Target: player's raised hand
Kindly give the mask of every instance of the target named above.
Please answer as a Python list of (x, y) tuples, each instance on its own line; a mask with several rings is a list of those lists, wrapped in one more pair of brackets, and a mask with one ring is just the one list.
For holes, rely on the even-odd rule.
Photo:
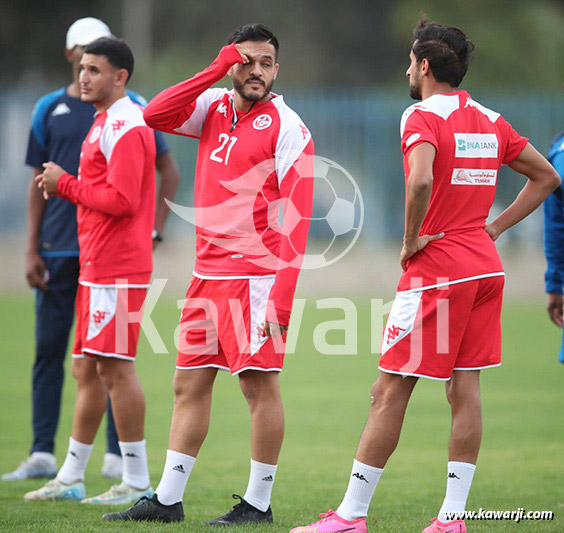
[(406, 264), (407, 260), (427, 246), (430, 242), (441, 239), (445, 236), (444, 232), (433, 235), (426, 235), (418, 237), (417, 240), (412, 243), (404, 242), (400, 255), (400, 262), (402, 269), (404, 272), (407, 268)]
[(249, 49), (240, 45), (241, 44), (236, 44), (235, 46), (241, 55), (243, 59), (243, 63), (245, 64), (249, 63), (252, 58), (252, 51)]
[(547, 310), (549, 314), (550, 318), (554, 324), (561, 328), (563, 327), (564, 321), (563, 315), (564, 302), (563, 295), (552, 293), (548, 293), (548, 299)]

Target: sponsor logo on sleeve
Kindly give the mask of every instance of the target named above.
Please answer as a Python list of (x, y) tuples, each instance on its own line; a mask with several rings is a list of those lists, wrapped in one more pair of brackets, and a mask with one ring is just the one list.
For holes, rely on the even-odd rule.
[(272, 118), (270, 115), (266, 114), (260, 114), (253, 122), (253, 127), (258, 130), (262, 130), (268, 128), (272, 123)]
[(477, 185), (496, 186), (497, 170), (489, 169), (465, 169), (455, 168), (452, 173), (451, 184), (456, 185)]
[(466, 158), (498, 158), (498, 140), (496, 134), (462, 133), (454, 133), (455, 139), (455, 157)]

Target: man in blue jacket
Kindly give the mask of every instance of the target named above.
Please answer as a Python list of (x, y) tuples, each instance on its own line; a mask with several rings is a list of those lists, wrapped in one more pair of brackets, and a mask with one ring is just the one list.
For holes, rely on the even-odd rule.
[[(545, 254), (547, 262), (547, 270), (545, 276), (545, 285), (548, 296), (548, 304), (547, 309), (551, 319), (556, 325), (562, 328), (564, 323), (563, 314), (564, 301), (563, 296), (564, 274), (564, 190), (561, 186), (544, 201), (544, 213), (545, 227), (544, 238)], [(555, 168), (559, 175), (564, 179), (564, 131), (553, 140), (549, 153), (548, 159)], [(564, 339), (560, 350), (559, 357), (560, 362), (564, 363)]]
[[(62, 198), (52, 197), (45, 201), (41, 190), (37, 188), (34, 178), (43, 172), (42, 163), (53, 161), (73, 175), (77, 175), (82, 142), (94, 121), (95, 107), (80, 100), (79, 65), (85, 46), (98, 38), (112, 36), (109, 27), (100, 20), (89, 17), (76, 20), (67, 31), (65, 57), (72, 66), (73, 76), (72, 84), (39, 98), (34, 110), (26, 160), (26, 164), (34, 169), (28, 192), (27, 216), (26, 278), (29, 285), (35, 289), (36, 347), (32, 386), (33, 400), (33, 442), (30, 455), (15, 471), (1, 476), (4, 481), (56, 476), (58, 470), (54, 453), (54, 439), (58, 424), (64, 373), (63, 365), (74, 314), (74, 302), (77, 288), (79, 271), (76, 213), (76, 206)], [(173, 200), (179, 180), (178, 168), (161, 134), (156, 132), (157, 157), (156, 166), (161, 178), (158, 194), (153, 237), (155, 244), (162, 239), (161, 235), (169, 209), (164, 199)], [(107, 448), (101, 473), (107, 477), (121, 478), (122, 470), (120, 448), (110, 406), (108, 402)], [(128, 91), (130, 98), (141, 106), (147, 104), (138, 94)]]

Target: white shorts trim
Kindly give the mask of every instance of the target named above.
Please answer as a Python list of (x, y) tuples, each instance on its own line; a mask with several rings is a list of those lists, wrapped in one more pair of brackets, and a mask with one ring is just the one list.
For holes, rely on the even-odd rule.
[(250, 367), (245, 367), (231, 374), (233, 375), (237, 375), (247, 370), (255, 370), (265, 372), (280, 372), (283, 370), (280, 368), (270, 368)]
[(91, 282), (83, 281), (79, 281), (79, 284), (84, 286), (98, 288), (149, 288), (151, 284), (99, 284)]
[(268, 278), (255, 279), (249, 280), (249, 294), (250, 316), (250, 357), (254, 356), (262, 347), (268, 341), (268, 337), (263, 337), (258, 340), (257, 332), (266, 319), (268, 299), (275, 281), (273, 276)]
[(95, 355), (100, 356), (111, 358), (116, 358), (131, 361), (135, 361), (135, 357), (133, 357), (125, 355), (112, 353), (106, 353), (87, 348), (83, 348), (83, 352), (87, 352)]
[(391, 374), (399, 375), (403, 377), (409, 377), (407, 376), (413, 377), (424, 378), (437, 381), (448, 381), (452, 378), (443, 378), (433, 377), (421, 374), (409, 373), (405, 372), (393, 371), (385, 369), (378, 365), (378, 369), (383, 372)]
[(466, 368), (456, 367), (452, 369), (455, 371), (466, 371), (481, 370), (485, 369), (498, 367), (501, 366), (501, 362), (497, 364), (483, 366), (479, 367), (470, 367)]
[(401, 291), (397, 291), (397, 294), (403, 293), (401, 294), (423, 291), (451, 285), (470, 281), (480, 279), (501, 276), (505, 276), (505, 272), (495, 272), (460, 279), (446, 282), (422, 287), (417, 287), (412, 289)]
[(227, 367), (220, 365), (212, 364), (208, 364), (206, 365), (192, 366), (190, 367), (176, 366), (177, 371), (178, 370), (188, 370), (195, 369), (212, 368), (216, 368), (222, 371), (229, 371), (231, 370)]
[(206, 280), (222, 280), (245, 279), (260, 279), (275, 278), (275, 274), (269, 275), (265, 275), (231, 276), (222, 276), (204, 275), (200, 274), (193, 270), (193, 275), (198, 278)]
[(392, 347), (412, 332), (419, 313), (423, 291), (411, 292), (397, 292), (389, 314), (382, 339), (381, 352), (382, 356)]

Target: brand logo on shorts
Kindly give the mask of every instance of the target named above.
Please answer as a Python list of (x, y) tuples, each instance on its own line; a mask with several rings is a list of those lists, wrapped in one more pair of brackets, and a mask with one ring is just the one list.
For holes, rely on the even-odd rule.
[(498, 140), (496, 134), (464, 133), (454, 133), (455, 141), (455, 157), (466, 158), (498, 158)]
[(253, 127), (258, 130), (262, 130), (268, 128), (272, 123), (272, 119), (270, 115), (266, 114), (260, 114), (253, 122)]
[(451, 184), (456, 185), (478, 185), (495, 186), (497, 178), (497, 170), (489, 169), (466, 169), (454, 168), (451, 179)]
[(405, 328), (401, 328), (398, 326), (391, 325), (388, 329), (387, 336), (387, 340), (388, 344), (396, 339), (402, 332), (406, 331), (406, 329)]
[(108, 313), (109, 312), (103, 311), (96, 311), (92, 316), (93, 320), (96, 325), (99, 325), (105, 318)]

